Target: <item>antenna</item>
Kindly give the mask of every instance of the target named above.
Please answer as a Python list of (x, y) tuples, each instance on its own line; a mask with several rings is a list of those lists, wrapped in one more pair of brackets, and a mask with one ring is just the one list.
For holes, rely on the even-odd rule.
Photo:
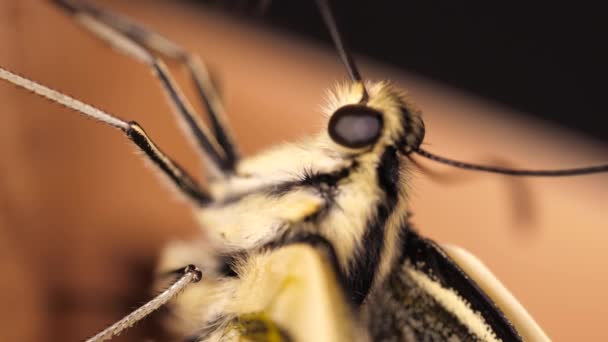
[[(608, 172), (608, 164), (604, 164), (587, 167), (566, 169), (541, 170), (519, 169), (512, 169), (494, 166), (474, 164), (460, 161), (440, 156), (427, 151), (418, 146), (411, 151), (421, 156), (431, 160), (458, 168), (469, 170), (514, 176), (541, 177), (560, 177), (586, 175), (600, 173)], [(363, 85), (363, 96), (361, 102), (366, 102), (369, 96), (365, 87), (361, 76), (352, 56), (341, 35), (335, 18), (333, 14), (328, 0), (316, 0), (318, 6), (324, 21), (327, 26), (339, 55), (351, 79)]]
[[(335, 46), (342, 61), (346, 68), (349, 75), (352, 80), (363, 85), (363, 80), (355, 63), (352, 55), (346, 45), (344, 40), (341, 35), (335, 18), (330, 7), (328, 0), (317, 0), (317, 4), (319, 8), (320, 12), (333, 40)], [(361, 102), (366, 102), (369, 96), (364, 86), (363, 87), (363, 97)]]
[(436, 155), (419, 147), (412, 150), (417, 154), (431, 160), (458, 168), (476, 171), (515, 176), (540, 177), (561, 177), (587, 175), (608, 172), (608, 164), (602, 164), (588, 167), (564, 169), (545, 170), (513, 169), (468, 163)]

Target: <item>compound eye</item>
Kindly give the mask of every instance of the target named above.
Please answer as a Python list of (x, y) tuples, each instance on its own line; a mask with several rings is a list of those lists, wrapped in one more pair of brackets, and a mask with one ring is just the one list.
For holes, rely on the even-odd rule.
[(329, 134), (333, 141), (348, 148), (360, 148), (372, 145), (380, 136), (383, 126), (383, 119), (381, 113), (369, 107), (362, 105), (348, 105), (340, 108), (333, 114), (329, 122), (328, 129)]

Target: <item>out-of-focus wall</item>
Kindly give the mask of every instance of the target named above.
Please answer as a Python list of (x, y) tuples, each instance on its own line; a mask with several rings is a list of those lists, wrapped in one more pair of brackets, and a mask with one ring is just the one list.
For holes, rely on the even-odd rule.
[[(0, 302), (0, 340), (78, 340), (92, 334), (146, 299), (155, 258), (165, 241), (200, 234), (186, 204), (181, 202), (145, 167), (126, 138), (118, 132), (0, 82)], [(607, 312), (608, 296), (602, 288), (607, 279), (607, 231), (608, 177), (598, 176), (564, 180), (509, 181), (499, 176), (473, 175), (464, 183), (445, 184), (432, 181), (417, 171), (412, 183), (412, 217), (421, 232), (439, 241), (461, 245), (483, 259), (530, 311), (549, 334), (558, 340), (600, 340), (608, 337), (601, 324)], [(219, 76), (222, 93), (244, 153), (248, 154), (276, 143), (314, 132), (322, 127), (318, 108), (326, 88), (345, 76), (334, 54), (230, 19), (164, 2), (134, 2), (104, 1), (108, 6), (135, 17), (205, 57)], [(0, 0), (0, 65), (130, 120), (137, 120), (164, 150), (202, 180), (196, 155), (181, 135), (158, 84), (144, 66), (116, 53), (85, 32), (49, 3), (33, 0), (14, 1)], [(374, 79), (389, 78), (409, 88), (413, 98), (426, 113), (429, 149), (451, 156), (474, 161), (507, 157), (513, 165), (539, 167), (581, 165), (606, 158), (605, 146), (594, 146), (569, 133), (550, 130), (540, 122), (525, 122), (510, 111), (370, 63), (362, 63), (365, 74)], [(148, 323), (122, 336), (122, 340), (140, 340), (153, 324)], [(191, 98), (195, 98), (183, 69), (169, 62)], [(523, 205), (533, 215), (523, 222), (517, 219)], [(428, 167), (445, 172), (449, 169), (422, 161)], [(514, 195), (513, 188), (526, 196)]]

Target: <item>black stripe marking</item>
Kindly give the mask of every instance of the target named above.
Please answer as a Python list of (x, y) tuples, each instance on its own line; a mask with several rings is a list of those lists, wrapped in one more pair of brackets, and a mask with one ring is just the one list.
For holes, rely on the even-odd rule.
[(339, 182), (343, 179), (348, 177), (352, 171), (358, 167), (358, 164), (355, 160), (351, 165), (333, 172), (325, 173), (316, 173), (305, 169), (301, 178), (293, 181), (287, 181), (280, 183), (261, 186), (242, 193), (235, 194), (224, 199), (220, 202), (213, 203), (216, 206), (226, 206), (237, 202), (248, 196), (262, 193), (271, 197), (280, 197), (299, 187), (307, 186), (315, 188), (322, 196), (325, 199), (330, 203), (333, 199), (333, 190), (337, 189)]
[(332, 172), (323, 173), (307, 169), (303, 170), (300, 179), (292, 181), (289, 181), (270, 186), (268, 190), (268, 195), (279, 197), (288, 193), (295, 188), (300, 187), (306, 187), (306, 186), (315, 188), (321, 192), (325, 189), (333, 189), (337, 188), (339, 182), (343, 179), (348, 177), (351, 173), (357, 169), (359, 165), (357, 161), (353, 161), (350, 165)]
[(496, 305), (462, 269), (434, 242), (419, 235), (415, 231), (410, 229), (407, 233), (406, 239), (402, 249), (403, 253), (401, 258), (402, 262), (409, 260), (411, 264), (428, 276), (441, 284), (442, 287), (454, 290), (464, 299), (469, 303), (472, 310), (478, 312), (492, 329), (496, 336), (503, 341), (522, 341), (521, 337), (504, 314)]
[(239, 277), (238, 273), (236, 269), (240, 262), (246, 258), (249, 252), (245, 251), (238, 251), (227, 254), (220, 255), (218, 258), (220, 265), (217, 270), (218, 273), (224, 277), (237, 278)]
[(394, 147), (388, 147), (383, 153), (379, 164), (377, 168), (377, 179), (379, 187), (385, 194), (385, 198), (378, 203), (374, 216), (369, 219), (362, 239), (362, 243), (358, 248), (350, 262), (346, 285), (350, 292), (352, 301), (359, 305), (361, 304), (369, 292), (379, 265), (385, 241), (385, 225), (390, 215), (393, 211), (398, 201), (398, 186), (400, 171), (400, 163), (397, 151)]
[(409, 109), (405, 107), (401, 107), (401, 110), (403, 118), (402, 122), (403, 128), (403, 135), (399, 139), (397, 145), (405, 154), (409, 154), (420, 146), (424, 138), (425, 134), (425, 128), (424, 123), (419, 116), (414, 116)]

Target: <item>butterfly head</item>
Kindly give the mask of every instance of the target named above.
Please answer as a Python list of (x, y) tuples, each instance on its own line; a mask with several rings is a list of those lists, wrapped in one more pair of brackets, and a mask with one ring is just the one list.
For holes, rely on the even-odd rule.
[(403, 153), (408, 154), (417, 149), (424, 138), (425, 130), (421, 114), (408, 100), (405, 94), (388, 82), (366, 83), (353, 82), (337, 86), (328, 96), (328, 103), (325, 110), (329, 117), (327, 132), (335, 148), (346, 154), (357, 155), (383, 150), (387, 147), (392, 146)]

